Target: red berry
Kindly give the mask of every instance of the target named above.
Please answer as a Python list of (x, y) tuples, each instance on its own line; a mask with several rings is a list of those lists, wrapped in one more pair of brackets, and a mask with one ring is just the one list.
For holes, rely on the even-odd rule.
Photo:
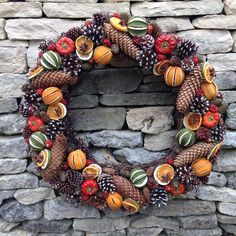
[(137, 36), (134, 36), (132, 39), (133, 43), (137, 45), (140, 45), (141, 41), (141, 38)]
[(56, 44), (55, 43), (51, 43), (48, 47), (48, 50), (52, 51), (56, 51)]
[(210, 104), (210, 111), (214, 113), (215, 113), (219, 112), (219, 108), (214, 104)]
[(168, 157), (167, 160), (167, 164), (172, 165), (174, 164), (174, 159), (172, 157)]
[(194, 56), (193, 59), (194, 64), (196, 65), (198, 62), (198, 57), (196, 56)]
[(41, 51), (38, 52), (38, 57), (41, 58), (43, 54), (43, 52)]
[(43, 88), (40, 88), (36, 90), (36, 92), (38, 95), (42, 95), (42, 94), (44, 90)]
[(201, 89), (200, 89), (196, 92), (196, 96), (199, 97), (203, 95), (204, 93), (205, 92)]
[(157, 54), (157, 61), (161, 61), (166, 59), (166, 56), (163, 54)]
[(94, 59), (93, 58), (93, 57), (89, 59), (89, 62), (92, 66), (95, 62)]
[(109, 39), (105, 38), (103, 41), (103, 44), (108, 47), (111, 47), (112, 45), (111, 41)]
[(120, 20), (121, 17), (119, 13), (115, 13), (114, 12), (113, 17), (119, 18)]
[(166, 185), (164, 188), (166, 192), (170, 192), (171, 188), (171, 186), (170, 185)]
[(65, 105), (65, 106), (68, 105), (68, 101), (64, 98), (62, 98), (60, 102), (61, 103)]
[(53, 145), (53, 141), (49, 139), (45, 142), (45, 146), (48, 148), (51, 148)]
[(69, 169), (69, 165), (66, 161), (63, 165), (63, 169), (65, 170)]
[(89, 159), (87, 159), (86, 162), (86, 166), (88, 166), (94, 163), (93, 162), (93, 161)]
[(85, 21), (84, 24), (84, 26), (89, 26), (93, 24), (93, 22), (88, 20), (89, 21)]
[(153, 32), (154, 28), (152, 24), (148, 24), (147, 29), (147, 33), (151, 35)]
[(109, 194), (108, 192), (103, 192), (102, 194), (103, 198), (107, 198)]
[(73, 40), (67, 37), (63, 37), (59, 39), (56, 43), (56, 48), (57, 52), (61, 55), (67, 55), (73, 52), (75, 48), (75, 45)]

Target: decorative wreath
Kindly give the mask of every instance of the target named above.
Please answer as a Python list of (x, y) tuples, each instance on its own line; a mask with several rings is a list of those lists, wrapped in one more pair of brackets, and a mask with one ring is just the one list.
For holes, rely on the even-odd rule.
[[(63, 33), (58, 38), (41, 42), (37, 66), (31, 69), (27, 75), (29, 80), (22, 88), (24, 94), (19, 108), (22, 115), (28, 119), (23, 131), (23, 136), (27, 144), (30, 155), (41, 174), (42, 178), (50, 184), (61, 195), (71, 202), (93, 206), (101, 210), (108, 206), (113, 210), (124, 209), (134, 213), (149, 205), (159, 206), (166, 205), (169, 199), (197, 188), (208, 181), (208, 177), (216, 160), (216, 155), (221, 147), (225, 132), (224, 115), (227, 105), (213, 80), (215, 76), (214, 68), (197, 54), (198, 48), (194, 42), (177, 36), (173, 34), (162, 33), (158, 24), (149, 21), (144, 18), (137, 16), (130, 17), (125, 14), (110, 14), (96, 13), (91, 20), (85, 21), (81, 27), (74, 27)], [(180, 87), (177, 97), (175, 113), (178, 132), (174, 144), (166, 157), (144, 165), (134, 166), (127, 164), (112, 166), (106, 166), (96, 162), (85, 143), (73, 130), (71, 125), (73, 121), (67, 109), (69, 90), (75, 83), (79, 82), (80, 72), (92, 70), (94, 67), (108, 65), (111, 60), (119, 61), (127, 57), (132, 58), (137, 61), (142, 69), (152, 70), (157, 80), (163, 79), (169, 87)]]

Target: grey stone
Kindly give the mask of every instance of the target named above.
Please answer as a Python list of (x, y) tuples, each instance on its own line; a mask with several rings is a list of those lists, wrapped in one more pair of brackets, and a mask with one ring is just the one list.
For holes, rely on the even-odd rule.
[(9, 200), (0, 207), (0, 214), (3, 218), (9, 222), (19, 222), (27, 220), (34, 220), (38, 219), (42, 216), (43, 212), (43, 209), (42, 204), (38, 203), (33, 205), (27, 206), (21, 204), (15, 200)]
[(217, 218), (220, 223), (225, 224), (236, 224), (236, 217), (234, 216), (230, 216), (218, 213), (217, 214)]
[(24, 118), (19, 114), (7, 114), (3, 115), (0, 115), (0, 134), (12, 135), (13, 134), (19, 134), (21, 133), (23, 128), (25, 125), (25, 118)]
[(39, 187), (51, 187), (50, 183), (47, 182), (43, 179), (42, 178), (39, 182)]
[(211, 16), (205, 16), (197, 18), (192, 21), (193, 26), (194, 26), (197, 28), (216, 29), (229, 29), (231, 30), (236, 29), (236, 26), (234, 22), (236, 21), (236, 16), (234, 15), (226, 15), (228, 16), (222, 15), (213, 15)]
[(178, 231), (167, 230), (167, 235), (170, 236), (202, 236), (220, 236), (222, 235), (222, 231), (218, 226), (217, 228), (211, 229), (181, 229)]
[(236, 189), (236, 172), (232, 172), (228, 174), (227, 173), (227, 177), (228, 183), (227, 181), (227, 186), (233, 189)]
[(26, 75), (2, 73), (4, 74), (0, 74), (0, 91), (1, 97), (12, 97), (16, 98), (21, 96), (24, 93), (21, 91), (21, 87), (26, 81), (26, 77), (24, 76)]
[(187, 17), (162, 17), (160, 18), (156, 18), (155, 21), (161, 28), (162, 30), (162, 32), (174, 32), (186, 30), (194, 29), (193, 25), (191, 23), (190, 19)]
[(235, 15), (236, 13), (236, 2), (233, 0), (225, 0), (224, 3), (224, 10), (227, 15), (232, 15), (230, 14)]
[(37, 233), (34, 233), (22, 230), (20, 227), (16, 229), (13, 229), (12, 231), (4, 233), (1, 233), (1, 236), (37, 236)]
[(109, 106), (131, 106), (158, 105), (174, 105), (175, 101), (175, 95), (171, 93), (134, 93), (130, 94), (121, 94), (113, 95), (115, 94), (109, 95), (105, 95), (101, 96), (99, 101), (102, 105)]
[(40, 188), (30, 189), (20, 189), (15, 192), (14, 196), (17, 201), (22, 204), (27, 205), (31, 205), (46, 199), (51, 199), (55, 197), (54, 190), (50, 188), (42, 187), (38, 187)]
[(0, 158), (24, 158), (28, 156), (26, 150), (26, 145), (24, 140), (23, 137), (19, 136), (1, 136), (0, 139), (0, 150), (1, 150), (0, 154)]
[[(165, 84), (162, 79), (156, 77), (156, 80), (152, 82), (149, 82), (145, 83), (145, 78), (144, 81), (145, 84), (142, 84), (138, 87), (137, 92), (143, 93), (160, 92), (171, 92), (175, 89), (172, 89), (166, 85)], [(152, 76), (154, 75), (150, 76), (150, 77), (154, 77)]]
[(196, 189), (195, 189), (191, 191), (186, 192), (188, 193), (178, 195), (177, 194), (176, 199), (193, 199), (191, 200), (196, 199)]
[(232, 35), (232, 37), (234, 41), (233, 50), (231, 51), (236, 52), (236, 31), (235, 31), (231, 33)]
[(32, 232), (40, 232), (63, 233), (67, 231), (70, 227), (72, 224), (72, 220), (66, 220), (54, 221), (50, 221), (44, 218), (41, 218), (37, 220), (32, 220), (24, 222), (22, 224), (24, 230)]
[(50, 200), (45, 201), (44, 206), (44, 217), (49, 220), (57, 220), (75, 218), (100, 218), (100, 216), (99, 212), (96, 208), (92, 207), (82, 206), (78, 206), (78, 207), (74, 205), (64, 201), (61, 197), (57, 197), (57, 198)]
[[(86, 236), (126, 236), (126, 231), (124, 230), (115, 230), (117, 231), (108, 232), (98, 233), (94, 233), (86, 232)], [(73, 236), (77, 236), (77, 234), (74, 235), (73, 233)], [(78, 231), (73, 231), (76, 232), (80, 232)], [(79, 234), (78, 236), (80, 236)]]
[(68, 30), (68, 29), (76, 26), (80, 26), (82, 22), (74, 20), (75, 21), (60, 19), (52, 19), (42, 18), (40, 19), (10, 19), (6, 21), (6, 25), (5, 29), (8, 35), (9, 40), (10, 39), (31, 40), (36, 40), (45, 39), (57, 36), (61, 34), (61, 32)]
[(138, 146), (142, 146), (143, 142), (142, 140), (142, 136), (141, 132), (140, 132), (125, 130), (118, 131), (114, 130), (105, 130), (98, 132), (94, 132), (86, 136), (89, 142), (94, 146), (103, 147), (122, 148), (126, 147), (133, 148)]
[(224, 174), (222, 173), (220, 173), (212, 171), (211, 172), (209, 176), (209, 179), (207, 184), (209, 185), (213, 185), (221, 187), (225, 186), (227, 182), (227, 180)]
[(14, 222), (12, 223), (7, 221), (2, 218), (0, 218), (0, 232), (8, 232), (10, 231), (18, 225), (20, 224), (18, 223), (14, 223)]
[(73, 122), (73, 126), (76, 131), (81, 131), (79, 130), (86, 131), (96, 130), (111, 129), (120, 129), (123, 127), (125, 120), (125, 112), (126, 112), (124, 108), (104, 108), (98, 107), (100, 108), (88, 109), (83, 109), (73, 110), (71, 111)]
[(41, 3), (35, 2), (37, 3), (17, 2), (8, 2), (6, 3), (1, 3), (0, 13), (1, 17), (7, 18), (27, 17), (41, 17), (42, 15), (42, 9), (41, 11), (42, 6)]
[(165, 132), (160, 134), (152, 135), (148, 135), (150, 134), (145, 135), (144, 142), (144, 146), (147, 150), (154, 151), (158, 151), (170, 148), (171, 144), (172, 146), (172, 141), (173, 141), (176, 134), (176, 131), (167, 131)]
[(98, 96), (94, 95), (81, 95), (83, 96), (70, 97), (69, 102), (69, 107), (70, 109), (81, 108), (90, 108), (97, 107), (98, 105)]
[(197, 191), (197, 198), (208, 201), (215, 201), (226, 202), (230, 202), (235, 203), (236, 201), (236, 190), (231, 189), (226, 187), (222, 187), (206, 186), (200, 186)]
[(233, 91), (223, 91), (224, 97), (226, 102), (228, 103), (232, 103), (236, 102), (236, 93)]
[(219, 212), (223, 214), (232, 216), (236, 216), (236, 204), (234, 203), (228, 203), (220, 202), (217, 204), (217, 208)]
[(37, 61), (39, 49), (40, 41), (30, 41), (29, 46), (27, 50), (27, 61), (28, 67), (32, 68), (36, 66), (37, 65)]
[(9, 113), (17, 111), (18, 107), (16, 99), (12, 98), (8, 97), (10, 98), (0, 98), (0, 114), (3, 113)]
[[(232, 50), (233, 42), (232, 36), (228, 30), (209, 30), (197, 29), (195, 30), (191, 30), (185, 31), (178, 33), (178, 36), (184, 37), (185, 39), (189, 39), (195, 41), (197, 45), (198, 47), (199, 45), (199, 53), (204, 54), (217, 53), (228, 52)], [(211, 64), (215, 67), (214, 63)]]
[(160, 234), (163, 230), (162, 228), (153, 227), (151, 228), (138, 228), (140, 229), (134, 228), (128, 228), (127, 231), (127, 235), (130, 236), (136, 236), (151, 235), (156, 236)]
[(5, 39), (6, 37), (6, 33), (4, 27), (5, 29), (5, 19), (0, 18), (0, 39)]
[(0, 47), (25, 47), (23, 48), (28, 47), (29, 44), (28, 41), (21, 41), (15, 40), (11, 40), (5, 39), (7, 40), (1, 40), (0, 43)]
[(15, 190), (8, 190), (4, 191), (0, 191), (0, 206), (2, 204), (3, 200), (11, 198), (14, 196)]
[(180, 216), (203, 215), (207, 215), (210, 214), (215, 213), (216, 207), (214, 202), (203, 201), (197, 200), (184, 200), (186, 201), (180, 200), (172, 200), (170, 201), (169, 201), (167, 206), (161, 206), (160, 208), (154, 207), (149, 207), (142, 211), (141, 213), (146, 215), (163, 216), (169, 216), (173, 217)]
[[(95, 3), (98, 1), (96, 0), (67, 0), (66, 2), (69, 2), (74, 3), (72, 2), (81, 3)], [(66, 1), (64, 0), (26, 0), (26, 2), (64, 2)]]
[(144, 217), (143, 216), (139, 218), (133, 220), (131, 224), (131, 227), (136, 228), (143, 228), (156, 227), (168, 229), (172, 229), (175, 230), (179, 228), (179, 223), (177, 220), (169, 218), (158, 217), (154, 216), (150, 216)]
[(28, 165), (27, 170), (28, 172), (33, 174), (39, 177), (41, 177), (41, 175), (38, 168), (37, 167), (34, 162), (32, 162)]
[(26, 49), (21, 47), (22, 48), (10, 48), (10, 50), (6, 47), (0, 47), (0, 73), (23, 73), (25, 72), (26, 64), (26, 57), (25, 59), (26, 53)]
[(234, 129), (236, 129), (236, 115), (235, 117), (236, 111), (236, 103), (232, 103), (234, 104), (230, 104), (227, 110), (227, 115), (226, 124), (229, 128)]
[(225, 134), (223, 148), (235, 148), (236, 146), (235, 140), (236, 138), (236, 133), (235, 131), (231, 131), (230, 130), (226, 131), (226, 136)]
[(165, 107), (149, 107), (130, 109), (127, 113), (126, 119), (129, 129), (134, 130), (140, 130), (145, 133), (154, 134), (158, 134), (163, 132), (169, 130), (173, 124), (173, 116), (172, 118), (173, 107), (167, 106)]
[(236, 150), (223, 150), (223, 151), (219, 153), (217, 161), (217, 163), (214, 167), (215, 172), (216, 171), (223, 172), (236, 171)]
[(235, 71), (236, 69), (236, 64), (234, 63), (236, 59), (236, 53), (228, 53), (226, 54), (210, 54), (208, 55), (208, 59), (209, 63), (210, 63), (215, 66), (214, 67), (216, 71)]
[(27, 173), (20, 173), (22, 174), (14, 175), (8, 175), (0, 176), (0, 190), (7, 190), (23, 188), (34, 188), (38, 187), (38, 178), (35, 176), (31, 174)]
[(216, 81), (217, 85), (220, 90), (235, 89), (236, 89), (236, 73), (232, 71), (227, 71), (223, 72), (217, 72), (216, 75)]
[(217, 227), (217, 218), (215, 214), (211, 214), (211, 215), (198, 216), (194, 216), (178, 217), (178, 219), (180, 223), (180, 227), (190, 229), (198, 228), (201, 229), (213, 228)]
[(201, 0), (203, 1), (198, 1), (197, 4), (193, 1), (177, 1), (174, 5), (171, 1), (169, 2), (149, 2), (135, 3), (131, 5), (131, 9), (132, 15), (146, 16), (149, 17), (171, 16), (175, 16), (196, 15), (213, 14), (217, 14), (222, 12), (223, 6), (222, 2), (218, 0), (214, 0), (210, 2), (205, 0)]
[(0, 159), (0, 174), (12, 174), (21, 173), (25, 171), (26, 169), (27, 164), (27, 160), (15, 159)]
[(220, 224), (220, 227), (224, 229), (224, 231), (225, 231), (229, 234), (236, 235), (236, 225), (222, 224)]
[(132, 212), (120, 210), (114, 211), (109, 208), (105, 208), (104, 211), (104, 212), (106, 216), (106, 217), (114, 219), (114, 218), (118, 218), (131, 215), (133, 215), (136, 213), (130, 213)]
[(164, 157), (167, 153), (163, 151), (164, 152), (152, 152), (147, 150), (143, 148), (125, 148), (114, 151), (113, 154), (115, 155), (116, 159), (122, 162), (127, 162), (131, 164), (145, 164), (150, 163), (154, 161), (158, 160)]
[(104, 217), (100, 219), (75, 219), (73, 224), (73, 228), (76, 230), (80, 230), (92, 233), (98, 233), (107, 232), (124, 229), (129, 227), (130, 223), (130, 218), (126, 217), (112, 219), (105, 217)]
[[(45, 3), (43, 6), (43, 11), (46, 15), (47, 17), (68, 18), (86, 18), (90, 17), (95, 13), (100, 11), (105, 12), (103, 11), (116, 12), (129, 12), (129, 3), (102, 3), (98, 4), (94, 3), (76, 3), (72, 4), (68, 3), (59, 3), (61, 4), (55, 3)], [(65, 12), (64, 9), (65, 9), (69, 10)]]

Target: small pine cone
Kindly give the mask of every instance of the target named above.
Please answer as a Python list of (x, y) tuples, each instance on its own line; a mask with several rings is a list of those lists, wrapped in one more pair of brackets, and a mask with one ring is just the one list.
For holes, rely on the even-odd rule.
[(144, 187), (142, 191), (143, 195), (144, 198), (146, 203), (150, 203), (150, 200), (151, 196), (149, 188), (145, 187)]
[(211, 138), (210, 131), (209, 129), (204, 127), (200, 127), (196, 132), (196, 136), (199, 141), (202, 141), (209, 142)]
[(180, 88), (180, 89), (177, 96), (176, 102), (176, 106), (177, 110), (181, 113), (185, 113), (189, 108), (190, 105), (193, 101), (195, 97), (195, 95), (199, 89), (201, 85), (201, 80), (196, 78), (195, 76), (187, 76)]
[(30, 137), (33, 132), (31, 131), (27, 125), (25, 126), (24, 127), (22, 131), (22, 135), (25, 141), (27, 141)]
[(154, 46), (155, 41), (153, 37), (151, 35), (147, 34), (148, 35), (141, 36), (140, 39), (140, 48), (143, 50), (149, 50), (153, 48)]
[(53, 140), (54, 138), (55, 140), (56, 135), (66, 134), (64, 133), (68, 132), (66, 130), (66, 125), (64, 121), (62, 120), (52, 120), (47, 124), (46, 128), (46, 132), (45, 133), (49, 138)]
[(66, 172), (67, 181), (73, 186), (76, 187), (81, 185), (84, 180), (84, 179), (83, 175), (79, 172), (74, 170), (68, 169)]
[(39, 107), (42, 101), (42, 99), (41, 95), (40, 95), (35, 91), (37, 90), (31, 89), (27, 91), (26, 92), (24, 96), (25, 100), (30, 104), (32, 104), (38, 107)]
[(137, 58), (136, 58), (139, 63), (140, 67), (144, 68), (145, 69), (152, 69), (156, 63), (157, 61), (157, 57), (156, 53), (152, 50), (142, 50), (138, 55), (137, 53)]
[(74, 27), (72, 28), (67, 31), (63, 33), (62, 34), (63, 37), (67, 37), (72, 39), (74, 41), (80, 36), (82, 35), (82, 31), (81, 31), (80, 27)]
[(220, 142), (223, 141), (224, 137), (226, 133), (226, 127), (223, 126), (219, 124), (214, 127), (210, 129), (211, 139), (216, 142)]
[(39, 46), (39, 49), (44, 52), (48, 50), (48, 46), (53, 43), (55, 42), (52, 40), (45, 40), (41, 42)]
[(98, 180), (98, 184), (100, 189), (101, 189), (102, 192), (107, 192), (111, 193), (115, 191), (116, 189), (116, 188), (114, 184), (111, 176), (109, 175), (102, 175)]
[(67, 55), (63, 57), (62, 58), (62, 68), (65, 73), (71, 75), (69, 76), (73, 76), (78, 77), (80, 72), (81, 72), (82, 62), (81, 62), (76, 54), (69, 54), (71, 55)]
[(24, 96), (23, 96), (19, 105), (19, 111), (22, 116), (26, 118), (29, 117), (29, 112), (30, 106), (29, 102), (27, 102)]
[(207, 184), (209, 180), (209, 175), (201, 177), (198, 177), (202, 184)]
[(106, 14), (98, 12), (98, 13), (93, 14), (93, 22), (95, 25), (102, 26), (108, 21), (108, 14)]
[(177, 55), (182, 61), (185, 57), (186, 58), (190, 57), (196, 54), (198, 50), (198, 48), (194, 42), (190, 40), (182, 40), (177, 44), (176, 51)]
[(154, 38), (159, 37), (162, 33), (162, 31), (160, 25), (156, 24), (158, 23), (153, 22), (151, 23), (153, 27), (153, 33), (152, 34)]
[(194, 62), (192, 58), (192, 57), (188, 58), (184, 58), (182, 61), (181, 59), (181, 66), (184, 71), (189, 72), (193, 71), (195, 64), (194, 66)]
[(151, 194), (150, 201), (151, 204), (156, 206), (159, 207), (162, 205), (167, 205), (168, 197), (168, 195), (166, 191), (162, 188), (158, 188), (153, 190), (152, 190)]
[(42, 111), (40, 113), (40, 117), (44, 122), (45, 123), (49, 123), (51, 120), (48, 114), (46, 113), (48, 112)]
[(153, 178), (152, 176), (148, 178), (147, 186), (150, 190), (154, 190), (154, 189), (158, 188), (159, 184), (157, 182), (154, 178), (154, 176)]
[(66, 84), (72, 84), (76, 82), (77, 80), (77, 78), (64, 73), (65, 72), (59, 71), (48, 71), (43, 73), (42, 72), (41, 76), (32, 81), (31, 84), (35, 89), (41, 88), (56, 87), (60, 87)]
[(206, 157), (215, 145), (214, 143), (208, 143), (200, 142), (186, 149), (176, 156), (174, 162), (174, 166), (177, 167), (188, 165), (193, 163), (193, 162), (199, 158), (204, 157)]
[(194, 98), (193, 101), (190, 106), (190, 111), (191, 111), (200, 115), (204, 115), (208, 110), (209, 112), (210, 103), (208, 99), (204, 96), (198, 96)]

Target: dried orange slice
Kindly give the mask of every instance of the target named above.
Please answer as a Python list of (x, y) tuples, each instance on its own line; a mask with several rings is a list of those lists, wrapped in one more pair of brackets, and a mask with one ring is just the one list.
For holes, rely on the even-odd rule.
[(94, 179), (101, 175), (102, 171), (102, 169), (99, 165), (95, 164), (92, 164), (90, 165), (85, 168), (84, 169), (82, 173), (85, 178), (88, 179)]
[(206, 62), (204, 62), (202, 66), (202, 75), (204, 79), (207, 83), (212, 83), (215, 76), (215, 71), (213, 67), (210, 63)]
[(111, 25), (116, 29), (122, 32), (127, 32), (128, 30), (127, 26), (124, 24), (122, 24), (122, 20), (116, 17), (111, 17), (110, 20), (109, 19)]
[(201, 126), (202, 122), (202, 116), (198, 114), (191, 112), (189, 112), (184, 118), (183, 122), (185, 127), (192, 130), (196, 130)]
[(161, 185), (165, 185), (169, 184), (174, 177), (175, 175), (174, 169), (171, 165), (167, 164), (161, 164), (163, 165), (159, 165), (155, 170), (154, 173), (154, 177), (157, 182)]
[(37, 68), (32, 70), (33, 71), (30, 71), (28, 75), (28, 79), (31, 80), (40, 74), (44, 69), (44, 68), (45, 67), (41, 66)]
[(130, 198), (126, 198), (123, 202), (123, 204), (122, 202), (124, 208), (128, 211), (132, 213), (135, 213), (139, 211), (140, 207), (140, 206), (139, 202), (136, 201)]
[(94, 43), (93, 45), (93, 41), (89, 38), (85, 36), (81, 36), (77, 38), (75, 44), (76, 48), (80, 55), (86, 55), (90, 53), (93, 49)]
[(219, 143), (217, 143), (212, 149), (209, 154), (208, 153), (207, 159), (209, 159), (215, 156), (216, 155), (223, 144), (223, 142)]
[(158, 76), (163, 75), (169, 66), (171, 65), (169, 60), (165, 60), (158, 62), (153, 68), (153, 73)]
[(65, 105), (61, 103), (56, 103), (58, 104), (49, 105), (48, 109), (47, 110), (47, 114), (48, 114), (50, 119), (54, 120), (58, 120), (64, 118), (67, 113), (67, 109)]

